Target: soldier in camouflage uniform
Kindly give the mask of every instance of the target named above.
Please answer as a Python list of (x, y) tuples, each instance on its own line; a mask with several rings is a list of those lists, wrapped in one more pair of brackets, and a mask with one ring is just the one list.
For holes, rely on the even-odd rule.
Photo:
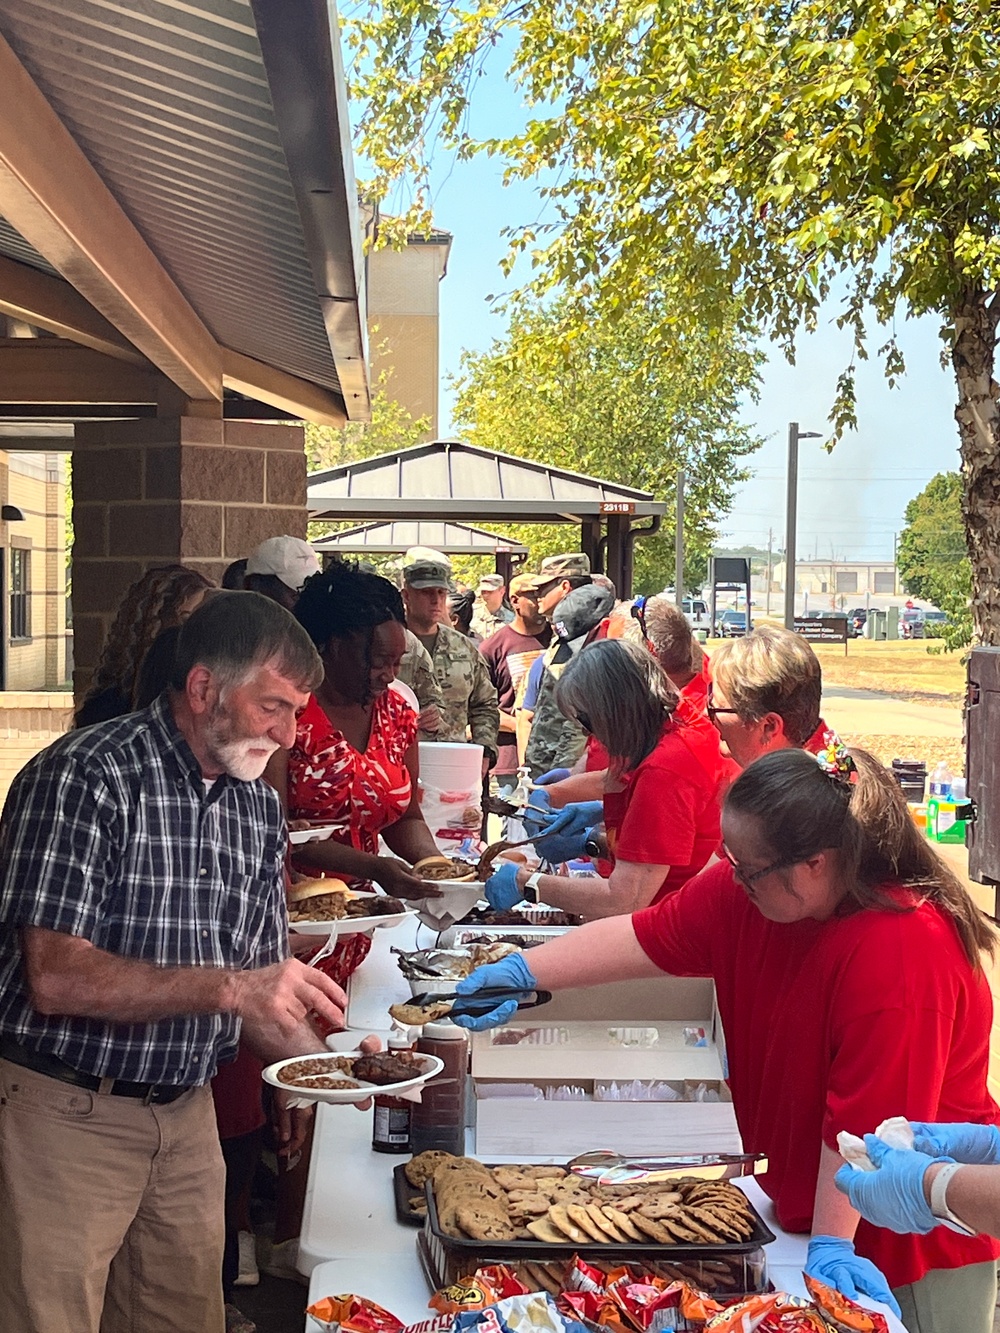
[(430, 655), (444, 702), (441, 727), (434, 735), (422, 735), (422, 739), (452, 742), (471, 741), (484, 747), (484, 771), (496, 761), (499, 718), (497, 693), (490, 680), (485, 662), (472, 641), (438, 620), (446, 606), (450, 573), (445, 562), (423, 559), (403, 567), (403, 594), (408, 626)]
[(397, 679), (411, 688), (416, 696), (420, 707), (420, 725), (421, 733), (425, 739), (445, 739), (437, 734), (441, 729), (444, 712), (444, 698), (435, 674), (433, 661), (421, 642), (410, 630), (406, 630), (406, 647), (397, 672)]
[(554, 637), (543, 659), (542, 675), (524, 759), (533, 780), (556, 767), (572, 768), (586, 748), (586, 735), (578, 722), (563, 715), (555, 703), (555, 686), (566, 665), (589, 643), (602, 636), (602, 628), (614, 605), (614, 593), (591, 582), (589, 561), (583, 552), (547, 557), (534, 581), (539, 610), (553, 625)]

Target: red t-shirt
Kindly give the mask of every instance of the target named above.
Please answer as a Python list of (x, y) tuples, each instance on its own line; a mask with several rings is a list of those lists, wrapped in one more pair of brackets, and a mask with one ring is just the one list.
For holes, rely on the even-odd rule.
[(711, 684), (710, 659), (708, 654), (704, 654), (701, 670), (680, 692), (680, 698), (684, 701), (700, 715), (705, 716), (708, 702), (709, 691)]
[[(773, 923), (761, 916), (724, 862), (710, 867), (680, 892), (631, 917), (638, 942), (653, 962), (669, 974), (714, 977), (727, 1042), (728, 1080), (745, 1149), (768, 1154), (770, 1170), (760, 1181), (774, 1202), (781, 1227), (792, 1232), (810, 1232), (821, 1141), (835, 1151), (838, 1131), (865, 1134), (891, 1115), (932, 1122), (1000, 1123), (1000, 1110), (986, 1089), (993, 1002), (985, 975), (969, 967), (953, 923), (940, 910), (906, 889), (891, 890), (897, 901), (914, 906), (905, 912), (869, 909), (823, 922)], [(1000, 1243), (987, 1237), (965, 1238), (940, 1226), (926, 1236), (898, 1234), (859, 1222), (856, 1249), (882, 1269), (892, 1288), (918, 1281), (927, 1271), (989, 1261), (1000, 1256)]]
[(668, 865), (670, 869), (653, 902), (676, 891), (703, 867), (720, 844), (721, 789), (723, 773), (718, 734), (706, 719), (668, 723), (655, 750), (625, 778), (623, 791), (606, 793), (603, 800), (608, 846), (615, 861)]

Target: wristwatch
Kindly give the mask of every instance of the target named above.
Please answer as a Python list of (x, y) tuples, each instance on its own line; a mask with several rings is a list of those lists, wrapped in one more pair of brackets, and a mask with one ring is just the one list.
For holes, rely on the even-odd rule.
[(530, 875), (525, 884), (523, 891), (523, 897), (526, 902), (530, 904), (536, 905), (540, 902), (539, 893), (539, 883), (542, 878), (542, 872), (536, 871)]
[(948, 1184), (955, 1173), (964, 1164), (952, 1161), (943, 1166), (932, 1181), (930, 1191), (930, 1207), (932, 1215), (950, 1229), (964, 1235), (970, 1236), (978, 1234), (966, 1225), (960, 1218), (951, 1211), (947, 1204), (946, 1197)]

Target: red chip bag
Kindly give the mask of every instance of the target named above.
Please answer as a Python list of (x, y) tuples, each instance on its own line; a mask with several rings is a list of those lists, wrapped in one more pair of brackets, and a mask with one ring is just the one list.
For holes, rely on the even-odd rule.
[[(585, 1292), (604, 1292), (608, 1284), (609, 1279), (603, 1270), (587, 1263), (578, 1256), (575, 1256), (566, 1281), (567, 1290)], [(626, 1270), (615, 1270), (620, 1273)]]
[(829, 1326), (818, 1312), (814, 1308), (788, 1307), (773, 1309), (758, 1326), (757, 1333), (829, 1333)]
[(482, 1309), (496, 1303), (500, 1298), (496, 1290), (486, 1278), (477, 1273), (471, 1276), (461, 1278), (456, 1282), (434, 1293), (429, 1302), (429, 1307), (443, 1314), (457, 1314), (465, 1311)]
[(888, 1325), (884, 1315), (865, 1309), (834, 1289), (805, 1274), (805, 1284), (810, 1296), (823, 1315), (839, 1330), (846, 1330), (850, 1333), (887, 1333)]
[(501, 1300), (514, 1296), (528, 1295), (530, 1290), (517, 1276), (514, 1270), (503, 1264), (481, 1266), (477, 1271), (475, 1276), (496, 1292), (496, 1299)]
[(680, 1306), (681, 1283), (666, 1284), (660, 1279), (651, 1277), (638, 1280), (622, 1278), (612, 1283), (609, 1289), (609, 1296), (623, 1312), (631, 1324), (642, 1333), (652, 1324), (657, 1313), (669, 1309), (676, 1309)]
[(333, 1328), (339, 1328), (344, 1333), (401, 1333), (405, 1325), (397, 1317), (370, 1300), (349, 1294), (320, 1299), (307, 1309), (306, 1313)]

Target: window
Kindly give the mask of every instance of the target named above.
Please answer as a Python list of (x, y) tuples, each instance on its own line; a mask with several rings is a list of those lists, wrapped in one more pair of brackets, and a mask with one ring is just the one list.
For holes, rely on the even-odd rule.
[(10, 636), (12, 640), (29, 638), (31, 633), (30, 620), (30, 550), (14, 548), (11, 553), (10, 610)]

